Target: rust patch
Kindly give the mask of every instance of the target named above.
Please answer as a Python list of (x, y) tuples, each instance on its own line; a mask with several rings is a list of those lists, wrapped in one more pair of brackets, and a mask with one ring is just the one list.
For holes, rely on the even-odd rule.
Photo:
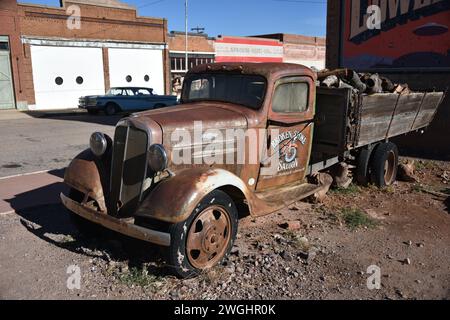
[(68, 167), (65, 171), (64, 182), (71, 187), (83, 193), (97, 202), (101, 211), (106, 212), (107, 211), (106, 206), (105, 199), (101, 182), (100, 174), (94, 161), (87, 160), (76, 158), (72, 160), (72, 161)]
[(63, 194), (60, 194), (61, 200), (64, 206), (76, 214), (79, 215), (88, 220), (125, 235), (142, 240), (164, 246), (170, 246), (170, 234), (157, 231), (138, 226), (130, 222), (99, 213), (93, 209), (83, 206), (69, 198)]

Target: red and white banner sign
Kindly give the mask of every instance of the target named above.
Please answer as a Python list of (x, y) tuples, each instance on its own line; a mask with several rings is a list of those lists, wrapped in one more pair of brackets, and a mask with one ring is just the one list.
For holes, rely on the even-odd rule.
[(216, 54), (215, 61), (218, 62), (283, 62), (283, 44), (277, 40), (237, 37), (221, 37), (216, 40), (215, 47)]

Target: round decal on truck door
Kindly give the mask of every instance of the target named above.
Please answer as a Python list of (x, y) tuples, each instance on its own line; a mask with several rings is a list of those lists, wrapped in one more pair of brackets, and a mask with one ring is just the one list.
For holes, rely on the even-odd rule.
[(298, 167), (297, 154), (298, 156), (298, 143), (305, 145), (306, 143), (306, 139), (305, 135), (301, 132), (295, 131), (287, 131), (280, 134), (277, 138), (272, 141), (272, 152), (279, 152), (279, 158), (278, 171), (292, 170)]

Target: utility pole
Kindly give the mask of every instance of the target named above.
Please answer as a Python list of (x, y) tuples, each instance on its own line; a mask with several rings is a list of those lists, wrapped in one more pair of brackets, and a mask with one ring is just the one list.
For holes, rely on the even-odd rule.
[(188, 0), (185, 0), (185, 70), (187, 74), (188, 68)]

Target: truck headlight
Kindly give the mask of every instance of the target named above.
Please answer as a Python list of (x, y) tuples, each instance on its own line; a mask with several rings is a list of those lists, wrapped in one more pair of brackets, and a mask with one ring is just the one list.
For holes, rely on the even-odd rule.
[(165, 169), (167, 168), (168, 163), (168, 159), (166, 151), (162, 145), (160, 144), (154, 144), (150, 146), (149, 151), (149, 165), (152, 170), (156, 172), (161, 172)]
[(95, 132), (91, 135), (90, 140), (90, 148), (94, 155), (101, 157), (106, 151), (108, 146), (108, 142), (106, 137), (104, 133), (99, 132)]

